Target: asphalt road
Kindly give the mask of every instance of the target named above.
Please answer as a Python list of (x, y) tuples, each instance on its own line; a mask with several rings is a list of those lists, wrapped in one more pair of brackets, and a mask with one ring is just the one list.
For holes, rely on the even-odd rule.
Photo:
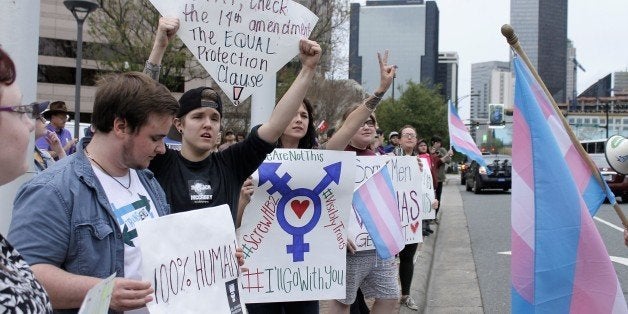
[[(472, 249), (481, 291), (484, 310), (487, 313), (508, 313), (510, 309), (510, 205), (511, 199), (510, 192), (494, 191), (487, 191), (479, 195), (470, 192), (466, 192), (463, 185), (459, 185), (465, 212), (467, 217)], [(610, 256), (615, 260), (614, 265), (627, 300), (628, 298), (628, 249), (623, 242), (623, 235), (619, 219), (610, 205), (604, 204), (595, 217), (596, 225), (606, 245)], [(621, 204), (624, 213), (628, 214), (628, 205)]]

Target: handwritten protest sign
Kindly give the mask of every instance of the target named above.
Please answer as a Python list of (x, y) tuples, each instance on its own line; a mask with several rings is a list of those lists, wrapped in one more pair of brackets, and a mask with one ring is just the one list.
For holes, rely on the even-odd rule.
[(422, 163), (424, 166), (426, 171), (421, 172), (421, 211), (421, 219), (435, 219), (435, 210), (431, 206), (431, 205), (435, 199), (435, 192), (433, 184), (433, 178), (431, 172), (427, 170), (427, 165), (429, 165), (429, 161), (425, 158), (421, 158)]
[(161, 15), (179, 17), (181, 26), (177, 34), (192, 53), (234, 104), (238, 105), (266, 83), (274, 86), (276, 82), (266, 80), (267, 74), (276, 72), (299, 52), (298, 43), (300, 39), (309, 37), (319, 18), (302, 5), (289, 0), (270, 0), (260, 1), (236, 0), (150, 0)]
[(103, 280), (88, 291), (79, 310), (78, 314), (106, 314), (109, 310), (109, 306), (111, 299), (112, 292), (114, 287), (114, 280), (117, 274), (115, 273)]
[(154, 300), (147, 305), (150, 313), (192, 313), (196, 312), (229, 313), (243, 313), (243, 305), (240, 301), (238, 279), (239, 268), (235, 254), (237, 248), (235, 230), (228, 205), (221, 206), (174, 214), (140, 222), (137, 226), (138, 238), (135, 240), (142, 252), (142, 278), (151, 281), (155, 291), (153, 295)]
[[(406, 244), (413, 243), (422, 242), (421, 223), (422, 218), (421, 214), (422, 210), (421, 189), (421, 177), (416, 157), (410, 156), (358, 156), (356, 159), (356, 168), (355, 187), (357, 187), (376, 172), (381, 167), (388, 161), (389, 165), (388, 169), (390, 174), (397, 199), (398, 207), (401, 219), (401, 223)], [(357, 247), (357, 251), (376, 249), (364, 225), (356, 211), (352, 209), (348, 232), (349, 236)]]
[(266, 302), (335, 299), (344, 299), (346, 288), (346, 229), (354, 185), (354, 153), (318, 150), (275, 149), (253, 175), (256, 188), (250, 203), (245, 209), (238, 235), (245, 254), (245, 266), (250, 271), (242, 273), (241, 292), (245, 302)]

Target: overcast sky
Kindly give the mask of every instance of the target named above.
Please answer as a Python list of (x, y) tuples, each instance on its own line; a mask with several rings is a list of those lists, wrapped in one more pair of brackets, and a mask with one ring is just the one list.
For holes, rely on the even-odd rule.
[[(439, 51), (456, 51), (459, 55), (459, 97), (470, 93), (471, 64), (488, 61), (509, 61), (509, 47), (500, 31), (501, 26), (510, 21), (510, 0), (436, 0), (440, 12), (439, 43)], [(628, 0), (573, 0), (569, 2), (568, 17), (568, 38), (572, 40), (576, 49), (576, 57), (587, 72), (578, 71), (578, 93), (582, 91), (602, 77), (611, 72), (628, 70)], [(468, 98), (460, 103), (468, 107)], [(364, 4), (365, 1), (350, 1)]]

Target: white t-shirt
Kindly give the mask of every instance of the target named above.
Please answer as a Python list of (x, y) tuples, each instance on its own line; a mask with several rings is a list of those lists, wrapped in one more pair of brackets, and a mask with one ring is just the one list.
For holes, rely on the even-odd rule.
[[(125, 278), (137, 280), (142, 280), (141, 275), (141, 268), (142, 262), (140, 249), (134, 245), (134, 240), (137, 236), (135, 223), (147, 219), (152, 219), (158, 217), (159, 215), (150, 196), (141, 182), (135, 170), (131, 169), (130, 174), (126, 176), (113, 178), (104, 172), (98, 166), (92, 165), (93, 169), (105, 192), (123, 234), (124, 248), (124, 268)], [(127, 313), (148, 313), (147, 307), (138, 310), (124, 312)], [(124, 188), (129, 185), (128, 189)]]

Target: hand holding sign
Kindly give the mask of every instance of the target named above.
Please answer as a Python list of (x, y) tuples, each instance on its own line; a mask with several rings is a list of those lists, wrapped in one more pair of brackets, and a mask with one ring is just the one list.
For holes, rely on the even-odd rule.
[(154, 291), (151, 286), (150, 282), (141, 281), (123, 278), (116, 278), (114, 281), (114, 286), (111, 298), (110, 308), (117, 311), (127, 311), (144, 307), (149, 302), (153, 301), (152, 294)]
[[(266, 84), (275, 84), (264, 79), (268, 73), (275, 73), (296, 54), (298, 40), (309, 36), (318, 19), (315, 15), (304, 7), (292, 1), (283, 1), (268, 5), (263, 1), (232, 0), (228, 1), (162, 0), (151, 0), (152, 3), (163, 16), (177, 16), (181, 23), (181, 30), (177, 33), (188, 48), (233, 102), (237, 104), (247, 98), (257, 89)], [(309, 62), (307, 66), (314, 65)]]
[(162, 17), (159, 21), (156, 39), (155, 44), (165, 48), (172, 39), (173, 39), (179, 28), (180, 23), (178, 18), (174, 17)]
[(309, 40), (301, 39), (299, 43), (300, 51), (300, 59), (303, 67), (306, 67), (314, 71), (319, 61), (321, 56), (322, 50), (320, 46), (317, 42)]

